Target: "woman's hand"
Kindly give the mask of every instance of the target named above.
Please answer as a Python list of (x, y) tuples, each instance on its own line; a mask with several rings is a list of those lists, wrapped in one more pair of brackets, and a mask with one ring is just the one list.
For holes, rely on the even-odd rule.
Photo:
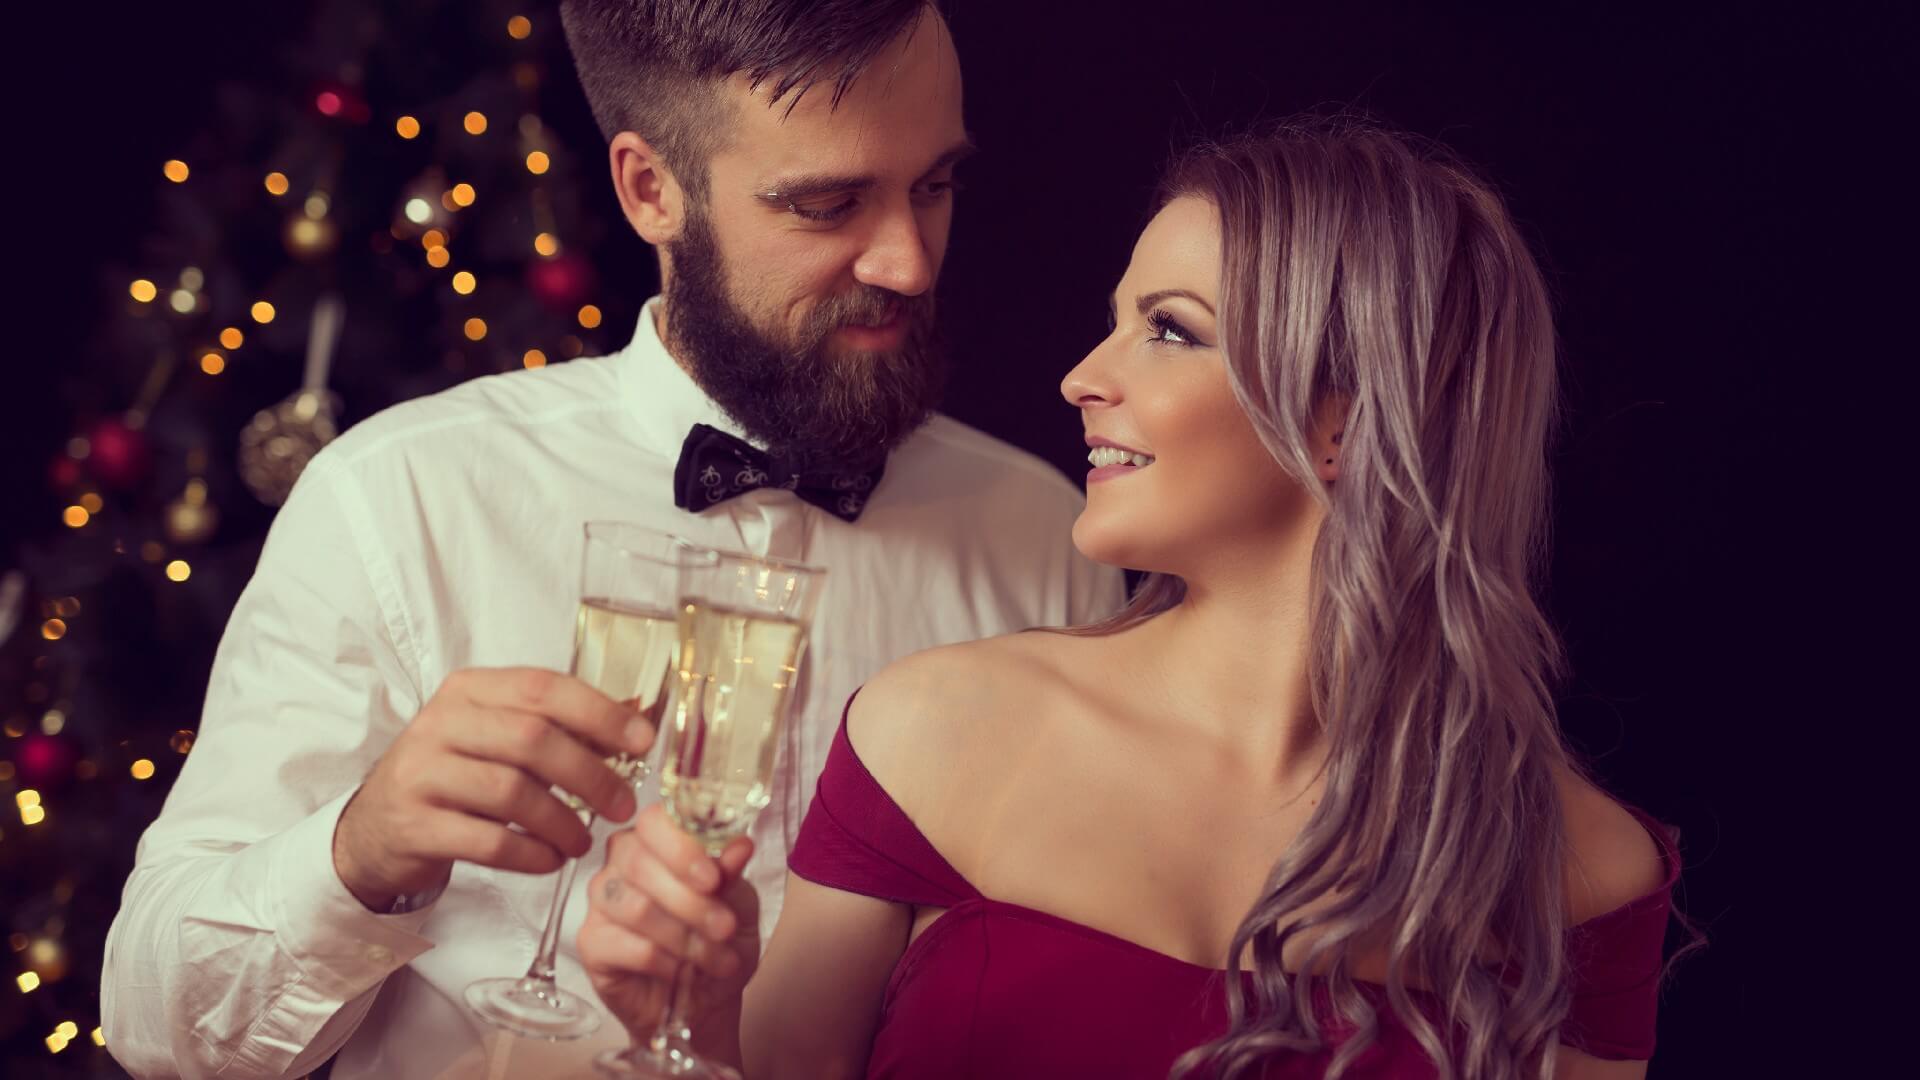
[(759, 962), (759, 896), (740, 874), (754, 848), (744, 836), (731, 842), (715, 860), (700, 843), (671, 823), (658, 803), (641, 813), (632, 827), (609, 836), (607, 864), (589, 883), (589, 910), (577, 939), (580, 956), (600, 997), (640, 1044), (651, 1036), (667, 1006), (667, 997), (676, 969), (684, 958), (698, 969), (686, 1015), (698, 1050), (737, 1066), (739, 1061), (738, 1024), (742, 991)]

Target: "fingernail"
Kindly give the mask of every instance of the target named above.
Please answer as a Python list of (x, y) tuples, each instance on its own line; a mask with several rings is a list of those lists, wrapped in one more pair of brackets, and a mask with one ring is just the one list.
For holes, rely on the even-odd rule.
[(651, 747), (655, 733), (654, 727), (643, 718), (636, 717), (627, 723), (625, 730), (625, 737), (630, 748), (636, 752), (644, 753)]
[(706, 919), (707, 935), (717, 942), (726, 940), (731, 935), (731, 928), (728, 924), (728, 917), (724, 912), (716, 911), (710, 913)]

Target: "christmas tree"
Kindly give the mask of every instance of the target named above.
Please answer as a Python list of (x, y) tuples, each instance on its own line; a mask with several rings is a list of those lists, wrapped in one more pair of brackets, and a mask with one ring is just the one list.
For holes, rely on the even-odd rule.
[(550, 10), (494, 2), (392, 5), (343, 0), (315, 6), (310, 33), (290, 35), (273, 78), (222, 86), (198, 136), (150, 167), (156, 212), (127, 264), (104, 267), (90, 304), (98, 316), (54, 403), (69, 418), (64, 439), (39, 448), (52, 512), (26, 528), (16, 566), (0, 557), (0, 788), (12, 805), (0, 814), (0, 884), (10, 965), (0, 1014), (0, 1071), (9, 1077), (121, 1075), (102, 1046), (98, 981), (103, 945), (142, 828), (153, 818), (193, 741), (213, 648), (273, 516), (306, 461), (342, 427), (385, 406), (471, 377), (607, 351), (623, 342), (655, 272), (612, 203), (598, 134), (573, 79), (557, 17)]

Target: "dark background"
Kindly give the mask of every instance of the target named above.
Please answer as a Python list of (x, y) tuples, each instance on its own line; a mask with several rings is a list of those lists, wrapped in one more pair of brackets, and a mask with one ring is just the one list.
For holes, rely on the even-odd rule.
[[(1688, 868), (1677, 900), (1707, 932), (1710, 948), (1683, 961), (1664, 999), (1654, 1077), (1796, 1073), (1814, 1058), (1824, 1025), (1801, 1013), (1820, 993), (1794, 999), (1795, 1021), (1775, 1020), (1808, 965), (1798, 888), (1831, 840), (1813, 821), (1830, 785), (1816, 729), (1817, 582), (1791, 567), (1822, 530), (1823, 428), (1846, 428), (1851, 413), (1801, 373), (1849, 351), (1835, 314), (1873, 304), (1880, 287), (1850, 271), (1842, 246), (1873, 234), (1886, 177), (1862, 146), (1893, 77), (1890, 44), (1914, 39), (1891, 19), (1757, 10), (1625, 12), (1612, 7), (1520, 16), (1347, 4), (1060, 4), (954, 1), (952, 20), (968, 81), (968, 120), (984, 152), (969, 165), (942, 289), (960, 366), (947, 411), (1080, 474), (1079, 424), (1054, 389), (1060, 377), (1104, 331), (1104, 297), (1123, 268), (1166, 152), (1192, 136), (1307, 108), (1349, 105), (1451, 145), (1500, 184), (1550, 275), (1564, 348), (1567, 427), (1558, 455), (1551, 613), (1570, 644), (1575, 674), (1562, 697), (1565, 727), (1615, 793), (1681, 827)], [(204, 126), (219, 82), (275, 86), (276, 52), (312, 33), (310, 6), (219, 1), (190, 5), (71, 6), (30, 15), (14, 123), (12, 226), (18, 342), (0, 401), (0, 570), (61, 531), (44, 465), (73, 432), (73, 388), (97, 361), (78, 345), (125, 293), (122, 273), (154, 214), (157, 165)], [(612, 348), (653, 286), (649, 253), (631, 237), (598, 245)], [(203, 684), (223, 613), (215, 604), (137, 678)], [(578, 155), (597, 155), (598, 139), (576, 86), (555, 78), (542, 111)], [(269, 515), (238, 510), (224, 534), (244, 568)], [(346, 399), (349, 422), (396, 397), (393, 381)], [(69, 1067), (103, 1069), (104, 1057), (81, 1045)], [(19, 1004), (10, 976), (0, 987), (0, 1014)], [(413, 358), (358, 357), (364, 371)], [(129, 815), (157, 810), (159, 784)], [(121, 878), (141, 822), (129, 820)], [(601, 189), (600, 213), (616, 221), (611, 192)], [(229, 603), (244, 573), (219, 585)]]

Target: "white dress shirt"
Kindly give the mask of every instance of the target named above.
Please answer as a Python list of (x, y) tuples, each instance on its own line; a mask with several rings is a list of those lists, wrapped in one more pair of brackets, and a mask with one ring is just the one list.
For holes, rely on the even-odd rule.
[[(495, 1034), (466, 1011), (461, 992), (475, 978), (523, 974), (534, 951), (555, 880), (457, 864), (445, 892), (418, 911), (375, 915), (351, 897), (333, 871), (330, 841), (343, 804), (396, 736), (452, 671), (473, 666), (569, 666), (583, 521), (612, 518), (676, 531), (699, 543), (802, 560), (828, 568), (790, 736), (781, 749), (772, 800), (752, 830), (759, 849), (747, 872), (763, 899), (763, 942), (781, 906), (787, 855), (849, 694), (890, 661), (920, 649), (1037, 626), (1089, 622), (1121, 604), (1122, 576), (1079, 557), (1068, 535), (1083, 496), (1052, 466), (953, 420), (938, 416), (897, 450), (861, 519), (849, 524), (783, 491), (755, 491), (695, 516), (672, 505), (672, 478), (681, 443), (694, 422), (741, 433), (667, 354), (650, 314), (644, 310), (631, 345), (615, 355), (486, 378), (391, 409), (351, 429), (312, 462), (278, 517), (219, 647), (197, 741), (159, 818), (146, 832), (107, 943), (102, 1008), (107, 1048), (137, 1077), (299, 1077), (338, 1052), (333, 1078), (586, 1074), (591, 1051), (626, 1041), (614, 1020), (587, 1041), (548, 1045)], [(610, 826), (600, 824), (568, 905), (559, 964), (562, 987), (593, 997), (572, 946)]]

